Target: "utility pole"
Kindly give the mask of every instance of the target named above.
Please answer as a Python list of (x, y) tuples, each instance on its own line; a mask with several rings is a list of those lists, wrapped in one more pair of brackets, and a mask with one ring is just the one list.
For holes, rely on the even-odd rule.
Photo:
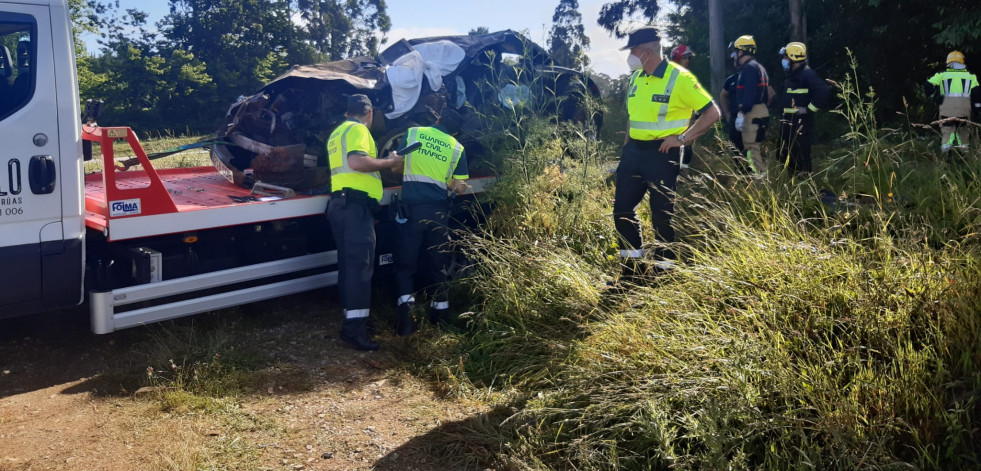
[(710, 85), (713, 96), (717, 97), (720, 95), (725, 78), (725, 62), (727, 59), (725, 47), (723, 24), (723, 16), (721, 0), (708, 0), (709, 10), (710, 46), (710, 56), (711, 78)]

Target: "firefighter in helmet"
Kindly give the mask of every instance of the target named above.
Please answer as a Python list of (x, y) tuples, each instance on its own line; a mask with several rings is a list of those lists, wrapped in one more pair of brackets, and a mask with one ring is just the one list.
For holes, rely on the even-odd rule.
[(782, 111), (779, 156), (780, 161), (794, 174), (804, 174), (812, 171), (811, 150), (815, 114), (826, 108), (830, 92), (827, 84), (807, 63), (807, 50), (805, 44), (798, 42), (791, 42), (780, 50), (781, 62), (786, 75), (782, 97)]
[(967, 123), (970, 119), (972, 108), (976, 114), (981, 110), (981, 90), (976, 76), (968, 71), (966, 67), (964, 54), (958, 51), (952, 51), (947, 55), (946, 62), (947, 66), (945, 71), (933, 75), (927, 82), (927, 95), (939, 99), (939, 110), (942, 136), (941, 147), (942, 152), (946, 153), (952, 148), (963, 150), (967, 149), (969, 144), (969, 136)]

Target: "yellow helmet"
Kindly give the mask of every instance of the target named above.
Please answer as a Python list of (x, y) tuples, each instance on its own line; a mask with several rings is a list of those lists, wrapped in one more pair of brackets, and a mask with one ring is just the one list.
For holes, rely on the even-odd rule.
[(965, 58), (964, 54), (956, 50), (949, 53), (946, 60), (946, 64), (956, 63), (965, 64)]
[(752, 35), (743, 35), (736, 39), (733, 43), (733, 48), (746, 51), (752, 53), (750, 54), (755, 54), (756, 50), (756, 42)]
[(803, 61), (807, 60), (807, 53), (805, 44), (798, 42), (790, 42), (780, 51), (792, 61), (795, 62)]

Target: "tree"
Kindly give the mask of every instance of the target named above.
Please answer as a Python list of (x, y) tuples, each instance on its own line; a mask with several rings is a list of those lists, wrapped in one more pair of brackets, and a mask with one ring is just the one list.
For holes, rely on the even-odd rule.
[(958, 0), (949, 2), (944, 6), (936, 6), (940, 19), (932, 25), (936, 33), (933, 38), (936, 43), (951, 49), (960, 49), (964, 52), (971, 53), (981, 53), (981, 15), (981, 11), (973, 1)]
[(709, 0), (708, 10), (709, 14), (710, 43), (709, 47), (711, 71), (711, 78), (710, 82), (711, 90), (714, 96), (720, 96), (724, 82), (725, 74), (725, 41), (723, 36), (724, 32), (724, 21), (721, 0)]
[[(897, 112), (911, 112), (914, 120), (929, 119), (934, 111), (921, 92), (922, 83), (940, 67), (949, 50), (958, 49), (966, 53), (981, 53), (981, 13), (974, 0), (949, 0), (939, 7), (934, 0), (910, 0), (902, 2), (887, 2), (880, 0), (795, 0), (799, 3), (800, 33), (806, 40), (810, 65), (824, 77), (839, 81), (850, 73), (851, 67), (846, 50), (850, 50), (856, 59), (858, 75), (864, 89), (870, 86), (875, 90), (880, 114), (885, 118), (895, 118)], [(724, 39), (728, 42), (743, 34), (753, 35), (758, 45), (757, 58), (770, 72), (772, 82), (779, 84), (783, 77), (776, 51), (795, 38), (791, 18), (791, 2), (774, 2), (770, 0), (742, 0), (738, 2), (721, 1), (725, 22)], [(674, 0), (679, 9), (669, 17), (668, 34), (698, 50), (705, 50), (709, 34), (707, 10), (708, 0)]]
[(616, 0), (602, 6), (597, 23), (612, 34), (617, 38), (622, 38), (635, 28), (631, 28), (627, 23), (638, 15), (648, 23), (652, 23), (660, 10), (656, 0)]
[(94, 18), (94, 11), (92, 3), (84, 0), (69, 0), (69, 7), (72, 24), (73, 41), (76, 57), (88, 56), (84, 42), (81, 38), (82, 34), (98, 34), (98, 25)]
[[(739, 2), (719, 1), (720, 11), (715, 12), (721, 17), (721, 32), (710, 29), (709, 0), (675, 0), (679, 9), (668, 15), (667, 34), (697, 51), (713, 51), (711, 59), (719, 63), (720, 69), (714, 77), (712, 71), (701, 61), (692, 64), (692, 70), (700, 79), (703, 84), (711, 84), (713, 93), (719, 94), (726, 64), (732, 69), (733, 65), (724, 46), (742, 35), (753, 35), (758, 45), (757, 59), (770, 73), (771, 81), (775, 83), (779, 80), (780, 60), (776, 53), (786, 42), (789, 15), (786, 2), (777, 2), (762, 0), (744, 0)], [(718, 41), (714, 51), (709, 39), (716, 36)]]
[(805, 0), (789, 0), (790, 23), (791, 27), (790, 36), (790, 41), (806, 42), (807, 38), (807, 22), (806, 11), (804, 6)]
[(490, 33), (489, 28), (485, 26), (478, 26), (480, 27), (473, 28), (469, 31), (468, 35), (472, 36), (488, 34)]
[(553, 15), (553, 25), (548, 38), (549, 52), (553, 60), (560, 65), (582, 70), (589, 64), (589, 59), (585, 53), (588, 49), (590, 41), (585, 32), (577, 0), (560, 0)]
[(385, 0), (294, 0), (296, 9), (304, 23), (305, 40), (319, 56), (323, 60), (336, 60), (361, 55), (377, 55), (378, 46), (391, 27), (391, 21), (387, 13)]
[(86, 97), (90, 91), (98, 89), (106, 80), (105, 76), (97, 74), (92, 71), (92, 56), (87, 50), (84, 42), (81, 38), (82, 34), (98, 34), (100, 26), (96, 19), (95, 6), (91, 1), (79, 0), (69, 0), (70, 15), (72, 23), (73, 40), (80, 91), (82, 97)]
[[(187, 83), (184, 89), (158, 88), (157, 92), (165, 96), (177, 96), (185, 104), (191, 104), (198, 113), (190, 115), (204, 126), (217, 126), (223, 112), (238, 96), (250, 94), (283, 72), (293, 63), (311, 61), (314, 55), (303, 39), (292, 19), (289, 0), (170, 0), (170, 13), (156, 24), (166, 40), (155, 42), (155, 55), (168, 61), (176, 59), (180, 65), (172, 71), (165, 67), (159, 74), (162, 79), (171, 80), (183, 70), (185, 78), (197, 80), (196, 84)], [(154, 107), (162, 112), (166, 109), (180, 110), (178, 105), (165, 104)]]
[[(211, 111), (210, 106), (215, 100), (215, 86), (203, 62), (196, 58), (192, 52), (181, 49), (172, 50), (165, 56), (161, 55), (156, 35), (146, 28), (147, 15), (142, 11), (129, 9), (121, 16), (110, 4), (92, 5), (101, 33), (101, 55), (85, 58), (85, 68), (80, 67), (80, 92), (84, 98), (98, 98), (107, 101), (103, 112), (104, 122), (128, 125), (141, 130), (157, 130), (179, 128), (183, 129), (210, 130), (213, 126), (213, 119), (221, 115)], [(173, 121), (175, 116), (181, 116), (180, 124)]]

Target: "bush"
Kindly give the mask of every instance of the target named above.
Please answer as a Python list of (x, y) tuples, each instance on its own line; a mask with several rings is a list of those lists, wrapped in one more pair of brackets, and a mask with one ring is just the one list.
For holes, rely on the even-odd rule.
[(497, 423), (492, 441), (481, 431), (487, 465), (511, 469), (961, 469), (978, 467), (978, 399), (981, 388), (981, 325), (977, 300), (981, 292), (977, 237), (979, 154), (940, 159), (926, 142), (905, 130), (881, 130), (873, 119), (874, 93), (861, 94), (852, 80), (844, 85), (842, 111), (850, 130), (814, 177), (804, 181), (772, 171), (769, 183), (703, 174), (682, 183), (675, 223), (682, 241), (683, 266), (669, 275), (650, 279), (620, 295), (609, 295), (602, 287), (616, 269), (616, 248), (606, 176), (600, 167), (616, 158), (616, 148), (592, 144), (584, 158), (569, 158), (579, 141), (562, 136), (562, 130), (545, 125), (530, 128), (494, 195), (497, 203), (485, 229), (467, 236), (464, 247), (476, 265), (465, 285), (474, 301), (470, 328), (440, 353), (435, 369), (451, 373), (460, 389), (494, 390), (515, 413)]

